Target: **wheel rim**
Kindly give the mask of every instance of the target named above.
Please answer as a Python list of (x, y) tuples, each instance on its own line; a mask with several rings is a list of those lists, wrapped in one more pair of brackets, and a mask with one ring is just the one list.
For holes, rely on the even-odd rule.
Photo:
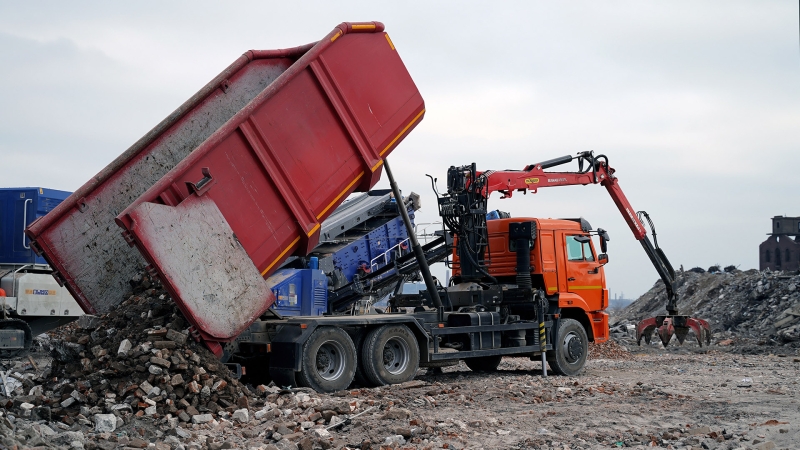
[(581, 339), (575, 332), (570, 332), (564, 339), (562, 346), (563, 354), (568, 364), (573, 364), (579, 361), (583, 355), (583, 348)]
[(386, 342), (383, 349), (383, 360), (384, 368), (390, 373), (394, 375), (403, 373), (407, 368), (410, 362), (410, 348), (405, 340), (394, 337)]
[(331, 381), (336, 380), (341, 377), (344, 372), (346, 363), (345, 358), (345, 350), (341, 343), (331, 340), (323, 343), (317, 352), (316, 359), (316, 370), (320, 377), (326, 380)]

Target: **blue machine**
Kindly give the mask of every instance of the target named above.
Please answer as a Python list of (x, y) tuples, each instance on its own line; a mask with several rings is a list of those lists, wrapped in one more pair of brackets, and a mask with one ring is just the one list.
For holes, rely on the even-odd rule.
[(308, 269), (280, 269), (266, 280), (276, 297), (276, 301), (273, 309), (285, 316), (318, 316), (327, 313), (327, 291), (328, 285), (326, 276), (323, 271), (318, 269), (318, 261), (316, 257), (312, 257)]
[(25, 228), (36, 219), (43, 216), (53, 209), (71, 194), (70, 192), (36, 187), (27, 187), (23, 188), (0, 188), (0, 263), (7, 264), (47, 264), (43, 257), (38, 257), (30, 247), (30, 242), (24, 234)]
[[(407, 254), (411, 251), (407, 242), (408, 236), (394, 198), (389, 191), (372, 191), (347, 200), (322, 224), (320, 243), (309, 256), (308, 260), (294, 258), (266, 280), (277, 299), (272, 309), (283, 316), (314, 316), (328, 313), (328, 294), (352, 282), (359, 274), (368, 273), (393, 262), (397, 257)], [(413, 193), (409, 197), (411, 201), (407, 209), (413, 222), (414, 211), (419, 208), (418, 196)]]
[[(349, 283), (355, 276), (362, 272), (368, 273), (389, 263), (397, 256), (411, 252), (410, 245), (407, 241), (408, 236), (400, 216), (377, 227), (364, 236), (339, 249), (330, 256), (334, 266), (340, 269)], [(413, 222), (413, 210), (410, 216)], [(394, 247), (394, 252), (389, 251)]]

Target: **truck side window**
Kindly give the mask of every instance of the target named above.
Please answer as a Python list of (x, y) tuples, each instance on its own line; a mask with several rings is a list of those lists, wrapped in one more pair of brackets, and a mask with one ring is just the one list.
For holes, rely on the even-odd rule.
[(583, 249), (584, 259), (587, 261), (595, 261), (594, 255), (593, 255), (591, 246), (589, 242), (587, 242), (583, 244)]
[(567, 256), (569, 261), (583, 261), (583, 247), (580, 242), (576, 241), (574, 236), (566, 236), (567, 252)]

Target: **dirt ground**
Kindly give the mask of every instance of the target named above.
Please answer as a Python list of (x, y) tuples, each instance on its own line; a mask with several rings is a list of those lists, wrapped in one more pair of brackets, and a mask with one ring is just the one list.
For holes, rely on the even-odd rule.
[(357, 391), (356, 397), (394, 404), (408, 410), (409, 419), (380, 419), (385, 413), (374, 413), (333, 434), (352, 448), (358, 448), (364, 440), (382, 444), (400, 428), (411, 428), (410, 448), (554, 448), (561, 449), (635, 447), (734, 449), (739, 448), (798, 448), (800, 440), (800, 412), (797, 391), (800, 374), (800, 358), (787, 356), (763, 355), (743, 355), (713, 350), (706, 352), (665, 352), (636, 348), (631, 354), (617, 354), (619, 359), (592, 359), (579, 377), (542, 377), (539, 363), (517, 358), (506, 358), (495, 374), (476, 374), (462, 366), (446, 369), (444, 374), (419, 376), (407, 386)]
[[(661, 349), (657, 346), (627, 348), (614, 342), (592, 347), (592, 358), (579, 377), (542, 376), (540, 362), (519, 358), (505, 358), (496, 374), (472, 373), (463, 363), (434, 374), (421, 370), (414, 380), (402, 385), (345, 391), (329, 395), (318, 394), (305, 389), (289, 391), (271, 388), (263, 400), (250, 400), (246, 420), (223, 414), (216, 420), (202, 424), (183, 423), (172, 427), (153, 417), (129, 417), (112, 432), (97, 432), (91, 422), (80, 418), (68, 426), (60, 421), (29, 421), (8, 411), (2, 419), (6, 436), (15, 437), (21, 445), (78, 449), (147, 448), (161, 449), (214, 450), (228, 448), (309, 450), (319, 448), (573, 449), (633, 447), (735, 449), (797, 448), (800, 441), (800, 407), (797, 393), (800, 376), (800, 355), (771, 354), (766, 346), (760, 354), (745, 346), (701, 348), (691, 345)], [(352, 417), (345, 424), (322, 430)], [(46, 364), (46, 358), (37, 358), (41, 366)]]

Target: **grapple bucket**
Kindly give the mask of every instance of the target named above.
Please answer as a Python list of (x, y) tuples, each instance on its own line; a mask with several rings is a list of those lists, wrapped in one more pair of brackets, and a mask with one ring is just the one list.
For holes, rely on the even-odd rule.
[(710, 327), (707, 321), (683, 315), (660, 315), (640, 321), (637, 325), (637, 344), (641, 346), (641, 341), (643, 337), (647, 345), (650, 345), (652, 332), (656, 331), (664, 347), (668, 345), (673, 335), (676, 336), (680, 344), (682, 345), (690, 329), (694, 331), (695, 336), (700, 346), (711, 344), (711, 334)]

